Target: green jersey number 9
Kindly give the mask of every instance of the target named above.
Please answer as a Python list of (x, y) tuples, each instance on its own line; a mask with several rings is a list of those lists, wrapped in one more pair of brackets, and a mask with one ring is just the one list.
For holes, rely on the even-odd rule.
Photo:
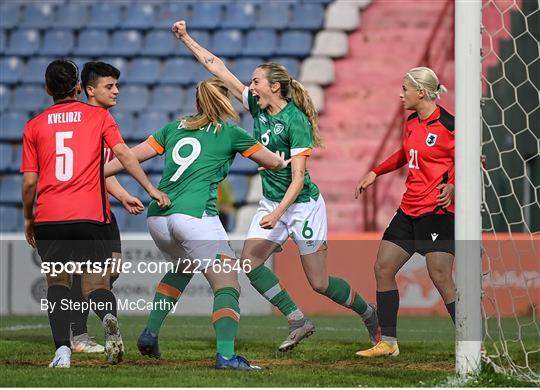
[[(172, 153), (172, 157), (174, 162), (179, 166), (175, 174), (171, 177), (170, 181), (176, 182), (189, 166), (197, 159), (201, 152), (201, 145), (199, 141), (195, 138), (188, 137), (190, 138), (184, 138), (178, 141), (174, 147)], [(180, 156), (180, 149), (185, 145), (189, 145), (193, 148), (190, 154), (184, 157)]]

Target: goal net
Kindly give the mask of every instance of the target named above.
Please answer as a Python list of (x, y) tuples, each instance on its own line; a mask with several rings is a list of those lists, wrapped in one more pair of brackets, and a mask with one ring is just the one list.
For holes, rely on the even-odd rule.
[(483, 361), (496, 371), (540, 384), (540, 195), (540, 106), (539, 101), (540, 79), (540, 13), (538, 0), (482, 0), (482, 91), (481, 106), (483, 167), (482, 172), (482, 306), (484, 339), (482, 353)]

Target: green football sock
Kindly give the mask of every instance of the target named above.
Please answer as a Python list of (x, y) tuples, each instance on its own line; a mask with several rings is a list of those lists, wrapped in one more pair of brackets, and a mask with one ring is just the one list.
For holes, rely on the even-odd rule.
[(335, 302), (341, 305), (351, 309), (360, 315), (366, 312), (368, 307), (366, 303), (358, 293), (354, 291), (346, 280), (336, 277), (330, 275), (328, 287), (324, 294), (326, 296)]
[(214, 301), (212, 319), (213, 324), (216, 335), (217, 345), (217, 352), (229, 360), (234, 354), (235, 346), (235, 341), (240, 317), (239, 298), (239, 292), (235, 289), (231, 287), (218, 289), (214, 294)]
[(153, 302), (153, 309), (151, 312), (147, 321), (147, 329), (152, 333), (157, 335), (165, 318), (178, 300), (180, 296), (183, 292), (191, 279), (192, 274), (184, 274), (168, 272), (162, 279), (156, 290)]
[(252, 286), (261, 294), (275, 306), (286, 316), (299, 309), (288, 293), (281, 285), (278, 278), (270, 269), (263, 265), (261, 265), (247, 274)]

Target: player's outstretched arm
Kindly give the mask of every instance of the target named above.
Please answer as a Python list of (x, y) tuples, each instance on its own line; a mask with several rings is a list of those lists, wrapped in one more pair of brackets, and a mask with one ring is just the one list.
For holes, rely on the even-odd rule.
[(212, 74), (222, 80), (235, 98), (242, 102), (242, 94), (246, 86), (227, 68), (222, 60), (196, 42), (187, 32), (186, 22), (183, 19), (173, 24), (172, 29), (178, 39), (183, 42), (186, 46), (193, 54), (198, 61)]
[(248, 158), (256, 162), (265, 169), (274, 171), (283, 169), (289, 164), (290, 160), (285, 160), (279, 152), (280, 151), (276, 151), (276, 153), (271, 152), (270, 150), (263, 146), (260, 150), (250, 155)]
[(134, 177), (137, 182), (142, 186), (152, 199), (156, 200), (158, 205), (162, 208), (167, 208), (170, 206), (171, 202), (167, 195), (154, 187), (144, 172), (133, 152), (129, 148), (126, 144), (120, 143), (112, 148), (114, 154), (130, 175)]
[(129, 213), (134, 215), (142, 213), (144, 210), (144, 206), (140, 200), (136, 197), (131, 195), (118, 181), (115, 176), (111, 176), (106, 179), (106, 185), (108, 193), (115, 197), (123, 206)]
[[(146, 141), (137, 145), (131, 149), (136, 158), (139, 162), (143, 162), (156, 156), (158, 154)], [(124, 170), (124, 167), (119, 160), (116, 158), (105, 164), (104, 169), (104, 173), (105, 177), (109, 177), (114, 175)]]
[(376, 172), (371, 171), (361, 179), (358, 184), (355, 190), (355, 198), (357, 199), (362, 192), (363, 192), (370, 186), (374, 183), (377, 176)]

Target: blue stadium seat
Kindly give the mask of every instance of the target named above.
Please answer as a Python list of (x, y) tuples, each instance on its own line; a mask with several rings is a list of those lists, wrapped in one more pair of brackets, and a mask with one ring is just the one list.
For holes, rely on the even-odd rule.
[(241, 54), (243, 43), (243, 36), (241, 30), (219, 30), (214, 33), (212, 38), (212, 42), (209, 50), (218, 56), (231, 57), (237, 56)]
[(247, 58), (239, 58), (235, 61), (231, 67), (231, 72), (243, 83), (247, 85), (251, 83), (252, 74), (256, 67), (260, 65), (264, 62), (262, 58), (251, 58), (245, 57)]
[(277, 36), (274, 30), (270, 30), (253, 30), (249, 31), (246, 37), (245, 48), (244, 46), (243, 53), (244, 56), (260, 56), (260, 57), (273, 55), (275, 53), (277, 45)]
[(302, 57), (308, 56), (311, 52), (312, 44), (312, 37), (309, 32), (297, 31), (286, 31), (281, 35), (279, 44), (276, 51), (277, 55), (287, 56)]
[(147, 161), (146, 162), (142, 164), (146, 164), (145, 167), (145, 171), (162, 172), (163, 172), (164, 166), (164, 159), (165, 161), (164, 155), (158, 155)]
[(121, 73), (120, 77), (122, 82), (123, 78), (128, 69), (129, 63), (125, 58), (121, 57), (104, 57), (99, 60), (101, 61), (110, 64), (119, 69)]
[(197, 82), (198, 68), (200, 65), (191, 59), (171, 59), (166, 61), (163, 70), (162, 75), (159, 81), (162, 84), (174, 84), (189, 85)]
[(142, 58), (133, 60), (129, 65), (126, 76), (123, 80), (127, 83), (146, 84), (154, 84), (157, 80), (160, 74), (161, 63), (158, 59), (150, 58)]
[(9, 140), (22, 140), (23, 132), (26, 123), (30, 118), (26, 112), (9, 110), (0, 113), (0, 123), (2, 124), (1, 131), (1, 138)]
[(79, 35), (76, 48), (74, 50), (74, 54), (78, 56), (100, 56), (109, 53), (109, 45), (110, 39), (109, 35), (106, 31), (102, 30), (83, 30)]
[(40, 38), (39, 31), (34, 29), (20, 29), (22, 30), (17, 30), (11, 33), (5, 55), (14, 55), (27, 56), (32, 55), (36, 53), (40, 45)]
[(4, 176), (0, 182), (0, 200), (3, 202), (12, 202), (21, 203), (21, 191), (22, 175), (10, 175), (8, 176)]
[(122, 87), (121, 94), (116, 107), (120, 110), (132, 111), (133, 112), (138, 112), (146, 109), (148, 105), (149, 95), (147, 88), (145, 86), (129, 85), (128, 86)]
[(127, 223), (126, 219), (129, 215), (125, 209), (121, 206), (119, 206), (117, 201), (113, 201), (114, 197), (110, 197), (111, 203), (113, 203), (113, 205), (111, 205), (111, 210), (114, 215), (121, 233), (125, 231), (125, 227)]
[(121, 133), (124, 137), (128, 137), (131, 133), (135, 131), (135, 122), (134, 117), (132, 112), (128, 111), (119, 110), (115, 108), (111, 113), (113, 117), (118, 125)]
[(240, 29), (245, 30), (253, 28), (255, 23), (255, 8), (254, 4), (247, 2), (230, 2), (226, 7), (225, 16), (223, 22), (221, 26), (223, 28)]
[(84, 3), (78, 2), (72, 2), (74, 3), (69, 3), (62, 6), (57, 9), (55, 21), (54, 26), (58, 28), (62, 28), (79, 29), (84, 27), (88, 18), (88, 5)]
[(235, 203), (240, 204), (245, 203), (247, 196), (249, 187), (248, 178), (244, 175), (231, 174), (227, 176), (227, 179), (230, 183), (233, 189)]
[(22, 72), (24, 65), (23, 61), (18, 57), (4, 57), (0, 59), (0, 83), (10, 84), (14, 84), (20, 81)]
[(221, 22), (222, 15), (223, 11), (223, 6), (218, 2), (198, 2), (193, 6), (192, 14), (190, 20), (189, 26), (194, 29), (214, 29), (218, 27)]
[(21, 80), (28, 84), (39, 84), (40, 88), (45, 82), (45, 73), (46, 69), (49, 64), (54, 59), (45, 57), (31, 57), (24, 68), (21, 76)]
[(188, 26), (190, 26), (188, 16), (188, 10), (187, 3), (182, 3), (172, 2), (170, 3), (165, 3), (161, 5), (155, 15), (155, 20), (153, 26), (156, 29), (161, 28), (170, 30), (173, 24), (177, 21), (181, 19), (188, 19)]
[(152, 30), (146, 35), (141, 51), (141, 55), (160, 56), (168, 56), (173, 53), (174, 49), (177, 45), (177, 41), (176, 40), (170, 31), (160, 30)]
[(140, 113), (137, 125), (137, 134), (141, 139), (145, 139), (152, 134), (164, 126), (169, 122), (169, 117), (167, 113), (162, 111), (148, 111)]
[(0, 146), (0, 171), (5, 171), (11, 169), (12, 158), (13, 154), (13, 149), (11, 145), (5, 143), (1, 143)]
[(0, 226), (2, 232), (14, 232), (23, 230), (21, 220), (21, 211), (16, 207), (0, 206), (0, 222), (1, 220)]
[(325, 6), (335, 0), (302, 0), (302, 3), (309, 4), (311, 3), (316, 4), (321, 4)]
[(248, 158), (243, 157), (238, 153), (235, 158), (231, 167), (231, 172), (234, 172), (236, 174), (246, 174), (250, 175), (257, 174), (258, 164)]
[(40, 50), (40, 55), (59, 56), (69, 56), (69, 55), (73, 49), (75, 40), (72, 31), (63, 29), (64, 30), (51, 30), (46, 32), (44, 38), (43, 44)]
[(4, 52), (6, 49), (6, 43), (7, 39), (6, 37), (6, 33), (4, 30), (0, 30), (0, 52)]
[(10, 168), (12, 171), (19, 172), (21, 166), (22, 160), (22, 154), (23, 146), (22, 144), (18, 144), (15, 149), (14, 153), (15, 153), (12, 157)]
[(290, 16), (290, 4), (286, 2), (279, 2), (267, 2), (262, 4), (260, 8), (257, 16), (255, 25), (259, 28), (270, 28), (279, 30), (287, 28), (289, 24)]
[(155, 18), (155, 6), (152, 4), (131, 4), (127, 7), (125, 15), (119, 28), (137, 29), (141, 29), (141, 30), (153, 28), (153, 22)]
[(164, 86), (159, 86), (153, 89), (150, 100), (150, 108), (155, 111), (172, 112), (178, 112), (185, 104), (186, 92), (180, 87), (166, 85), (162, 85)]
[(253, 134), (253, 130), (254, 122), (252, 115), (248, 112), (242, 114), (240, 126), (248, 132), (248, 133)]
[(24, 85), (15, 89), (13, 94), (13, 98), (11, 106), (16, 109), (21, 110), (31, 111), (35, 112), (42, 109), (47, 105), (52, 104), (52, 98), (46, 95), (46, 93), (42, 85), (38, 86), (28, 85)]
[(124, 173), (123, 173), (116, 176), (117, 179), (122, 186), (123, 187), (131, 194), (135, 196), (139, 193), (140, 189), (140, 188), (139, 184), (135, 181), (135, 179), (128, 174)]
[(300, 74), (300, 62), (296, 59), (292, 57), (275, 57), (270, 60), (270, 62), (274, 62), (280, 64), (281, 64), (286, 67), (290, 75), (293, 79), (298, 79)]
[[(0, 112), (6, 110), (9, 106), (11, 102), (11, 90), (6, 85), (2, 84), (0, 84)], [(0, 69), (0, 73), (2, 71), (1, 67)], [(3, 128), (3, 123), (2, 126)]]
[(112, 34), (111, 41), (111, 45), (108, 51), (118, 56), (133, 56), (139, 53), (142, 45), (142, 38), (141, 33), (135, 30), (129, 30), (127, 31), (117, 31)]
[(16, 3), (11, 3), (5, 2), (0, 5), (0, 14), (1, 26), (0, 28), (5, 29), (11, 29), (18, 25), (19, 23), (21, 13), (20, 10), (20, 5)]
[(28, 28), (34, 28), (45, 29), (52, 25), (54, 21), (54, 6), (48, 3), (39, 4), (41, 3), (27, 4), (22, 18), (21, 26)]
[(143, 213), (136, 215), (127, 215), (126, 220), (127, 224), (125, 228), (126, 233), (127, 232), (144, 232), (148, 231), (147, 223), (146, 219), (147, 219), (146, 213), (144, 211)]
[[(210, 35), (208, 32), (200, 30), (190, 31), (190, 36), (197, 42), (202, 46), (207, 48), (210, 47)], [(193, 56), (190, 50), (183, 44), (179, 43), (175, 52), (175, 55), (192, 57)]]
[(324, 18), (324, 10), (322, 5), (318, 4), (313, 4), (306, 3), (302, 4), (294, 4), (292, 12), (292, 18), (289, 27), (290, 29), (309, 30), (315, 31), (323, 28)]
[(117, 27), (120, 23), (121, 9), (120, 5), (116, 4), (110, 4), (105, 2), (103, 3), (97, 3), (93, 4), (91, 9), (89, 18), (87, 23), (87, 27), (92, 28), (113, 29)]

